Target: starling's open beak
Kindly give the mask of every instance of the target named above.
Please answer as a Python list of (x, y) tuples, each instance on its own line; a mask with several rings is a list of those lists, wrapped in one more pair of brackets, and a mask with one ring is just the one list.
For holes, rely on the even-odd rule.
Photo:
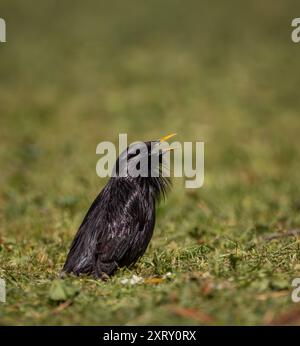
[[(159, 141), (159, 143), (160, 143), (164, 142), (173, 137), (176, 135), (177, 135), (177, 133), (173, 133), (171, 134), (170, 134), (161, 138)], [(171, 151), (176, 149), (178, 149), (173, 147), (169, 147), (167, 148), (163, 148), (161, 152), (163, 153), (161, 154), (164, 154), (169, 151)]]
[(165, 148), (161, 148), (160, 145), (163, 141), (164, 142), (173, 137), (177, 134), (175, 133), (171, 134), (170, 134), (161, 138), (156, 141), (155, 140), (155, 145), (154, 149), (151, 154), (154, 154), (160, 151), (160, 156), (161, 156), (167, 152), (173, 150), (178, 149), (176, 148), (169, 147)]
[(172, 133), (174, 134), (170, 134), (161, 138), (160, 140), (159, 138), (159, 142), (163, 142), (166, 141), (171, 138), (175, 136), (177, 133)]

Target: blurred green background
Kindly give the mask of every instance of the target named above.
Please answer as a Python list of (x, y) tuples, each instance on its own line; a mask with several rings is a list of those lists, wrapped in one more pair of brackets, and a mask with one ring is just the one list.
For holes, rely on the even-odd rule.
[[(0, 15), (7, 23), (7, 43), (0, 45), (0, 275), (7, 283), (7, 304), (0, 304), (0, 324), (246, 324), (299, 323), (289, 316), (300, 306), (291, 302), (291, 279), (300, 275), (299, 237), (281, 237), (285, 232), (300, 228), (300, 187), (299, 183), (300, 109), (299, 84), (300, 45), (291, 41), (291, 20), (300, 16), (300, 1), (181, 1), (177, 0), (127, 1), (15, 1), (1, 0)], [(184, 179), (177, 179), (167, 201), (159, 207), (155, 234), (147, 253), (133, 269), (120, 271), (109, 283), (96, 282), (87, 278), (70, 278), (63, 282), (55, 280), (62, 266), (71, 240), (90, 204), (106, 181), (97, 177), (95, 170), (97, 159), (95, 152), (98, 142), (106, 140), (117, 142), (119, 133), (128, 133), (129, 141), (154, 139), (171, 132), (178, 132), (178, 141), (205, 140), (205, 182), (203, 188), (194, 191), (184, 189)], [(123, 285), (119, 281), (134, 274), (147, 278), (160, 277), (170, 271), (173, 275), (157, 284), (151, 282), (130, 287)], [(58, 300), (55, 294), (57, 287), (64, 291), (68, 284), (72, 289)], [(267, 235), (275, 232), (280, 237), (267, 242)]]

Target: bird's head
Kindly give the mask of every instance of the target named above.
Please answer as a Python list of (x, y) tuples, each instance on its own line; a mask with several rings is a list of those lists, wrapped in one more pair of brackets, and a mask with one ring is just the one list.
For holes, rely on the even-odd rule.
[(132, 144), (123, 151), (118, 158), (115, 165), (113, 175), (117, 178), (121, 178), (148, 186), (152, 189), (156, 198), (164, 196), (171, 182), (169, 177), (166, 177), (162, 174), (165, 162), (164, 159), (166, 153), (175, 148), (168, 147), (166, 148), (161, 144), (177, 134), (171, 134), (166, 136), (165, 136), (158, 140), (143, 142), (136, 142)]

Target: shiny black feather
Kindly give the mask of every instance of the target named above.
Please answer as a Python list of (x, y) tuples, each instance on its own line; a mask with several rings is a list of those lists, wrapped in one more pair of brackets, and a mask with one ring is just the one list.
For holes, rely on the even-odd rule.
[(107, 184), (92, 204), (87, 213), (73, 241), (62, 272), (69, 273), (73, 273), (77, 275), (84, 274), (90, 274), (97, 278), (103, 278), (107, 275), (111, 275), (116, 271), (118, 267), (129, 266), (137, 261), (145, 252), (153, 234), (155, 222), (155, 204), (161, 197), (165, 196), (166, 192), (170, 185), (170, 180), (161, 176), (157, 177), (122, 177), (117, 176), (110, 178)]

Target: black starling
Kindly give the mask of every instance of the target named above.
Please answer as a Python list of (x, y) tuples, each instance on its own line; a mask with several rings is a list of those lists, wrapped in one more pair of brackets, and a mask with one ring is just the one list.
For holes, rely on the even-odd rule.
[(132, 265), (144, 254), (151, 239), (155, 223), (155, 204), (166, 192), (170, 184), (170, 179), (162, 176), (162, 169), (164, 149), (154, 150), (161, 142), (171, 138), (175, 134), (164, 137), (159, 141), (145, 142), (147, 150), (146, 155), (151, 170), (152, 155), (158, 155), (157, 168), (159, 173), (156, 177), (148, 176), (139, 176), (133, 177), (125, 174), (120, 174), (120, 169), (125, 159), (127, 163), (127, 168), (135, 164), (138, 151), (134, 145), (129, 146), (118, 158), (115, 165), (115, 175), (111, 177), (106, 185), (92, 204), (87, 213), (73, 241), (63, 268), (63, 273), (85, 274), (92, 275), (96, 278), (104, 279), (113, 274), (119, 267)]

